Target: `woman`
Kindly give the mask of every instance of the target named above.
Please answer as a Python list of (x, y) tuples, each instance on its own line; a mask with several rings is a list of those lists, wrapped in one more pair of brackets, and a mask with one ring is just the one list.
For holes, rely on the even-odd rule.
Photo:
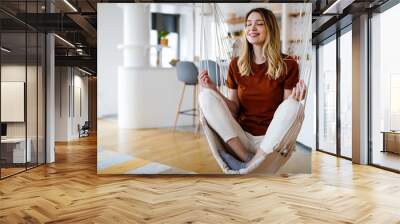
[(233, 151), (233, 156), (225, 151), (221, 152), (221, 156), (231, 169), (237, 170), (247, 167), (270, 152), (263, 149), (262, 144), (264, 136), (276, 110), (283, 101), (289, 98), (298, 101), (304, 100), (306, 89), (304, 82), (299, 79), (299, 71), (297, 62), (291, 57), (281, 54), (280, 49), (280, 32), (275, 16), (271, 11), (263, 8), (254, 8), (246, 14), (246, 23), (242, 43), (242, 48), (240, 56), (232, 59), (227, 77), (228, 97), (224, 97), (217, 89), (206, 71), (201, 72), (198, 78), (202, 89), (199, 96), (199, 102), (204, 116), (209, 124), (230, 147)]

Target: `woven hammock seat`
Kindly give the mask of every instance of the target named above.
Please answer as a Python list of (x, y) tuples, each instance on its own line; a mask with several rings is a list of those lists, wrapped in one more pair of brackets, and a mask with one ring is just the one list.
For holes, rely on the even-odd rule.
[[(233, 152), (230, 148), (213, 129), (209, 124), (200, 109), (200, 122), (208, 143), (210, 151), (221, 169), (226, 174), (270, 174), (277, 173), (282, 166), (288, 161), (295, 150), (296, 140), (300, 132), (305, 115), (305, 107), (308, 97), (306, 93), (305, 100), (299, 102), (291, 98), (284, 100), (277, 109), (265, 135), (264, 139), (267, 143), (263, 145), (263, 150), (269, 153), (263, 158), (261, 158), (250, 166), (239, 170), (231, 170), (220, 155), (220, 151)], [(217, 71), (218, 80), (226, 80), (227, 69), (231, 56), (227, 51), (228, 47), (233, 45), (225, 38), (227, 31), (221, 11), (216, 3), (212, 3), (207, 8), (202, 7), (202, 17), (211, 17), (214, 22), (215, 32), (216, 38), (214, 46), (217, 54), (213, 59), (217, 61), (212, 65), (219, 67), (211, 68), (206, 62), (201, 65), (201, 70)], [(300, 16), (299, 21), (296, 26), (303, 30), (296, 32), (300, 33), (302, 41), (293, 42), (293, 44), (298, 44), (296, 54), (299, 66), (300, 76), (305, 82), (306, 86), (309, 86), (311, 71), (310, 55), (311, 49), (310, 35), (311, 31), (311, 10), (307, 4), (299, 4), (298, 12)], [(212, 59), (209, 50), (210, 35), (208, 30), (210, 18), (206, 19), (202, 18), (201, 38), (200, 43), (200, 53), (202, 61), (208, 61)], [(215, 81), (218, 86), (224, 86), (224, 82)], [(228, 95), (220, 87), (222, 95)], [(267, 149), (264, 148), (267, 144)], [(218, 66), (224, 64), (225, 66)]]

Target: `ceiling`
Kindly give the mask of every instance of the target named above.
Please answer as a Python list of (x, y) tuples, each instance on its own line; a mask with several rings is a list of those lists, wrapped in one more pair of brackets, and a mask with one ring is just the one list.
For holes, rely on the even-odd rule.
[[(69, 0), (70, 6), (62, 0), (47, 0), (47, 8), (45, 0), (0, 0), (0, 20), (2, 35), (2, 45), (13, 50), (5, 55), (2, 51), (2, 60), (14, 63), (24, 60), (26, 54), (28, 59), (36, 57), (36, 51), (43, 49), (43, 44), (37, 44), (35, 39), (38, 32), (54, 32), (59, 36), (55, 38), (55, 43), (56, 65), (78, 66), (94, 74), (96, 73), (97, 41), (96, 33), (97, 23), (97, 3), (101, 1), (91, 0)], [(33, 34), (28, 34), (25, 41), (25, 31), (26, 29)], [(68, 40), (69, 44), (62, 40)], [(24, 44), (27, 40), (27, 45)]]
[[(18, 54), (24, 55), (25, 48), (17, 46), (25, 46), (24, 32), (27, 27), (29, 31), (50, 32), (55, 32), (60, 38), (55, 38), (56, 51), (56, 65), (63, 65), (78, 66), (86, 68), (96, 73), (97, 42), (97, 3), (138, 2), (138, 1), (98, 0), (7, 0), (0, 0), (0, 22), (2, 33), (2, 46), (7, 45), (15, 49), (16, 58)], [(319, 41), (334, 32), (336, 28), (338, 20), (348, 17), (347, 20), (351, 22), (351, 17), (369, 9), (374, 9), (388, 0), (340, 0), (341, 4), (334, 5), (336, 0), (311, 0), (307, 1), (295, 0), (285, 2), (307, 2), (312, 3), (313, 15), (313, 42)], [(222, 11), (233, 10), (239, 13), (243, 10), (242, 4), (221, 4)], [(28, 39), (28, 43), (27, 53), (34, 53), (36, 48), (36, 41), (30, 42), (32, 37)], [(332, 4), (336, 10), (340, 10), (341, 14), (332, 13), (328, 14), (322, 14), (326, 9), (331, 8)], [(277, 4), (270, 9), (279, 13), (281, 5)], [(281, 1), (270, 0), (266, 2), (272, 3)], [(345, 27), (346, 22), (340, 24)], [(70, 44), (67, 43), (61, 39), (67, 40)], [(254, 4), (264, 4), (262, 3), (251, 3)], [(160, 3), (164, 1), (157, 1)]]

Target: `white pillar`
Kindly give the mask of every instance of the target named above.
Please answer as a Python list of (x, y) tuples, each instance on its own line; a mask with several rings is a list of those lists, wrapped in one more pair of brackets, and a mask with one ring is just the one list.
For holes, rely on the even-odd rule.
[(144, 96), (140, 96), (139, 88), (143, 88), (143, 86), (139, 84), (143, 74), (143, 68), (149, 67), (149, 54), (150, 32), (150, 8), (149, 4), (126, 4), (118, 4), (123, 10), (123, 44), (119, 46), (123, 51), (123, 66), (119, 67), (118, 76), (118, 112), (119, 128), (140, 128), (140, 121), (139, 117), (142, 112), (140, 109)]
[(281, 24), (281, 44), (282, 42), (281, 51), (286, 54), (287, 54), (289, 49), (289, 42), (288, 44), (290, 33), (290, 20), (289, 16), (290, 10), (289, 6), (286, 4), (282, 4)]
[(46, 81), (47, 85), (46, 90), (46, 121), (46, 163), (51, 163), (55, 162), (55, 146), (54, 142), (55, 136), (55, 55), (54, 51), (55, 47), (54, 36), (52, 33), (46, 34), (46, 43), (47, 47), (46, 56), (47, 65), (46, 72)]
[(353, 74), (352, 81), (352, 97), (353, 95), (352, 104), (352, 162), (360, 164), (367, 164), (368, 160), (368, 75), (368, 41), (367, 37), (368, 31), (368, 15), (363, 15), (353, 20), (352, 27), (352, 70)]
[[(46, 119), (46, 140), (45, 138), (46, 144), (46, 159), (45, 163), (51, 163), (55, 162), (55, 101), (55, 41), (53, 33), (48, 33), (45, 38), (46, 38), (46, 78)], [(46, 1), (47, 12), (54, 12), (54, 5)]]

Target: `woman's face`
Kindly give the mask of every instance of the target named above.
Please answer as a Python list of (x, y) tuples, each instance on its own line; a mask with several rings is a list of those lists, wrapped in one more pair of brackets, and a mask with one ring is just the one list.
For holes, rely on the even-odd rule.
[(266, 35), (267, 35), (265, 23), (261, 14), (257, 12), (252, 12), (248, 17), (246, 22), (245, 29), (246, 37), (249, 43), (255, 45), (263, 45), (266, 39)]

